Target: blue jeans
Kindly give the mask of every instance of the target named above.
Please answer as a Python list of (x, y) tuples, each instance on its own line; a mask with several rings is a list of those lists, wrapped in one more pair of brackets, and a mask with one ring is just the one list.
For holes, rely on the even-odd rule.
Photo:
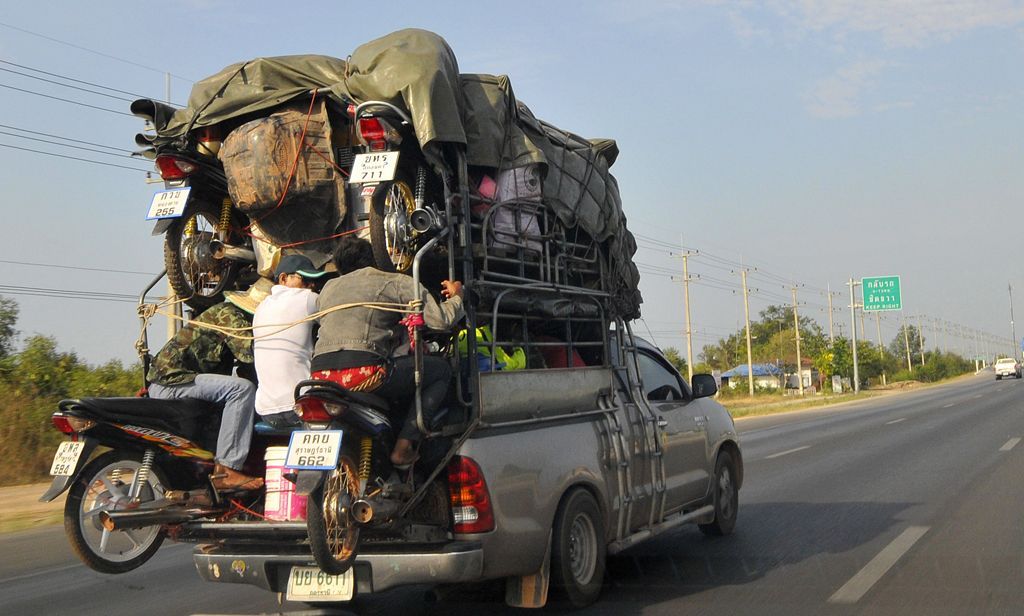
[(149, 394), (151, 398), (169, 399), (190, 398), (203, 400), (224, 405), (217, 444), (216, 461), (235, 470), (241, 469), (248, 455), (253, 430), (255, 409), (254, 404), (256, 385), (244, 378), (214, 374), (197, 374), (194, 382), (179, 385), (165, 386), (152, 382), (149, 387)]

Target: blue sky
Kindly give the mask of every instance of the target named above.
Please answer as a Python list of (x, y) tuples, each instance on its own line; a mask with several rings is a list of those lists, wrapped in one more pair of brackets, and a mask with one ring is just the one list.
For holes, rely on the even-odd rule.
[[(1009, 339), (1008, 283), (1014, 285), (1024, 315), (1021, 255), (1024, 142), (1024, 2), (870, 0), (731, 2), (653, 0), (628, 2), (391, 2), (371, 10), (365, 2), (305, 2), (301, 18), (274, 2), (169, 1), (149, 6), (124, 2), (58, 2), (6, 5), (0, 17), (0, 60), (139, 94), (162, 98), (170, 71), (172, 100), (185, 101), (191, 83), (231, 63), (259, 56), (317, 53), (344, 57), (361, 43), (396, 29), (419, 26), (442, 34), (457, 54), (462, 72), (508, 73), (517, 95), (541, 118), (585, 136), (615, 138), (622, 151), (615, 168), (631, 230), (640, 235), (645, 320), (660, 345), (682, 347), (682, 287), (668, 276), (682, 264), (669, 254), (682, 244), (705, 254), (691, 259), (691, 298), (696, 348), (741, 327), (743, 316), (737, 263), (753, 268), (751, 312), (789, 299), (789, 285), (798, 284), (801, 311), (827, 327), (824, 288), (843, 291), (846, 278), (880, 274), (901, 274), (907, 315), (923, 313)], [(134, 359), (133, 343), (138, 333), (133, 303), (15, 295), (14, 286), (135, 295), (161, 267), (161, 238), (153, 238), (144, 217), (153, 191), (142, 173), (0, 147), (0, 177), (6, 242), (0, 249), (0, 293), (20, 302), (22, 334), (45, 333), (91, 362)], [(8, 72), (18, 67), (0, 63), (0, 102), (7, 131), (26, 136), (22, 128), (129, 150), (141, 120), (12, 90), (21, 88), (125, 112), (127, 102), (64, 88)], [(147, 164), (0, 134), (3, 144), (145, 168)], [(845, 295), (835, 300), (835, 322), (850, 330)], [(895, 335), (899, 317), (890, 312), (881, 323), (885, 343)], [(11, 261), (98, 269), (106, 272), (15, 264)], [(162, 327), (155, 327), (152, 345), (159, 346)]]

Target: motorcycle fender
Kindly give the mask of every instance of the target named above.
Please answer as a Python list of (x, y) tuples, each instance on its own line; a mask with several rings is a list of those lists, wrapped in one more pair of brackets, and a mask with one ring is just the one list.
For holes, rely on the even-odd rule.
[(295, 486), (296, 484), (295, 493), (302, 496), (308, 496), (319, 487), (326, 475), (326, 471), (312, 470), (301, 470), (296, 472)]
[(165, 218), (157, 221), (151, 234), (153, 236), (158, 236), (164, 234), (174, 221), (178, 219), (175, 218)]
[(79, 477), (86, 464), (89, 462), (91, 455), (99, 443), (96, 439), (85, 438), (84, 441), (85, 445), (71, 474), (66, 476), (54, 476), (53, 480), (49, 489), (40, 497), (39, 502), (51, 502), (70, 487)]

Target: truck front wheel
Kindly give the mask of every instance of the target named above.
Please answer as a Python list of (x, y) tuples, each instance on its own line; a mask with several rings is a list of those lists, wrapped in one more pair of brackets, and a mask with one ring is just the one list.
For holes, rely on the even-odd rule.
[(605, 536), (603, 518), (597, 502), (588, 491), (578, 488), (569, 493), (562, 502), (556, 515), (552, 538), (551, 565), (551, 586), (562, 599), (575, 608), (585, 607), (596, 601), (602, 589), (606, 558)]

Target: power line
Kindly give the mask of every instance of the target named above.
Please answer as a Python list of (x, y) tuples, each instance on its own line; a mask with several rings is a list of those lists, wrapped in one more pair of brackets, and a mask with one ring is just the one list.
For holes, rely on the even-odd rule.
[(70, 148), (123, 158), (132, 158), (131, 153), (125, 154), (105, 151), (99, 149), (80, 146), (34, 137), (27, 136), (0, 130), (0, 135), (5, 135), (28, 140), (45, 143), (62, 147)]
[[(103, 89), (128, 95), (137, 98), (151, 98), (149, 96), (119, 89), (55, 73), (4, 60), (0, 60), (1, 63), (50, 76)], [(179, 107), (185, 107), (178, 103), (169, 102), (168, 104)], [(122, 99), (126, 101), (131, 99)]]
[(143, 169), (100, 161), (54, 153), (11, 145), (9, 144), (0, 143), (0, 147), (2, 147), (41, 154), (62, 158), (80, 161), (95, 164), (132, 170), (137, 172), (150, 173), (152, 170)]
[(69, 266), (65, 265), (9, 260), (0, 259), (0, 263), (4, 263), (17, 265), (37, 267), (44, 267), (99, 272), (153, 276), (154, 272), (148, 272), (112, 269), (106, 268), (87, 267), (81, 266)]
[(31, 130), (9, 125), (0, 124), (0, 128), (5, 128), (36, 135), (40, 135), (59, 139), (67, 141), (89, 145), (124, 152), (130, 154), (134, 151), (126, 149), (75, 139), (38, 131)]
[(107, 108), (89, 104), (73, 100), (41, 93), (26, 89), (16, 87), (5, 84), (0, 84), (0, 87), (6, 88), (17, 91), (64, 102), (117, 114), (131, 117), (135, 117), (131, 113), (123, 112)]
[(54, 80), (44, 78), (14, 70), (0, 67), (0, 71), (6, 72), (47, 83), (81, 91), (100, 96), (104, 96), (110, 98), (123, 101), (132, 102), (133, 99), (97, 91), (82, 87), (64, 83)]
[(4, 27), (50, 41), (61, 44), (97, 55), (145, 69), (172, 76), (190, 82), (194, 82), (194, 80), (157, 68), (149, 66), (130, 60), (95, 50), (79, 45), (12, 25), (7, 23), (0, 22), (0, 26)]
[(59, 289), (36, 287), (28, 287), (12, 285), (0, 285), (0, 292), (12, 295), (21, 295), (67, 299), (81, 299), (103, 301), (127, 302), (134, 303), (138, 301), (138, 297), (127, 294)]

